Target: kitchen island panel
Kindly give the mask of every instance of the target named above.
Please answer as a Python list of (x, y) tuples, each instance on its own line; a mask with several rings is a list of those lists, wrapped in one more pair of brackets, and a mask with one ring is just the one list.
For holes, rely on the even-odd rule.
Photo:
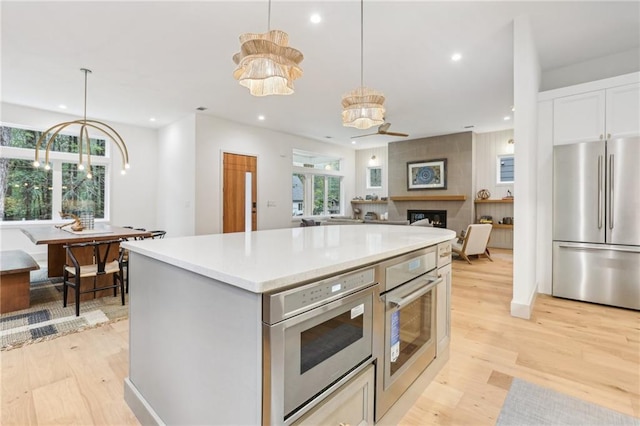
[[(139, 419), (160, 419), (167, 424), (261, 424), (262, 364), (261, 296), (173, 266), (131, 251), (130, 264), (130, 365), (129, 381), (124, 385), (134, 387), (125, 391), (130, 405)], [(131, 398), (139, 399), (132, 403)]]

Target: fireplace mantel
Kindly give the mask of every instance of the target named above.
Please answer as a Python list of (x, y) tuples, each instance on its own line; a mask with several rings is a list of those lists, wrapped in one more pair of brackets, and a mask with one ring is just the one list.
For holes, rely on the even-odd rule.
[(467, 197), (464, 195), (435, 195), (433, 196), (391, 196), (390, 199), (395, 202), (402, 201), (461, 201), (465, 201)]

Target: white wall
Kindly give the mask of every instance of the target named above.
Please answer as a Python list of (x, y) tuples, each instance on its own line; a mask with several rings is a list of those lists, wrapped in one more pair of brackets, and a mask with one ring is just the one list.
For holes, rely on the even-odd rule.
[[(159, 195), (156, 208), (158, 229), (165, 230), (167, 237), (190, 236), (195, 234), (196, 185), (196, 117), (192, 115), (162, 128), (159, 133), (158, 154), (158, 160), (159, 166), (157, 175), (148, 176), (150, 180), (156, 180), (157, 190)], [(215, 167), (211, 163), (205, 167)]]
[(614, 54), (554, 69), (544, 71), (542, 75), (542, 80), (540, 90), (544, 91), (598, 80), (640, 71), (640, 50), (636, 48)]
[(513, 138), (513, 128), (501, 131), (476, 134), (474, 159), (476, 174), (476, 178), (475, 189), (476, 193), (481, 189), (487, 189), (491, 194), (491, 199), (500, 199), (507, 196), (507, 190), (514, 191), (513, 184), (497, 184), (497, 155), (513, 154), (514, 150), (514, 144), (509, 144), (508, 141)]
[[(500, 199), (508, 195), (508, 189), (513, 194), (514, 184), (497, 184), (497, 159), (499, 155), (514, 154), (514, 145), (507, 142), (513, 139), (513, 129), (475, 134), (473, 162), (475, 173), (475, 182), (473, 191), (474, 197), (482, 189), (486, 189), (491, 193), (490, 199)], [(494, 204), (475, 204), (475, 215), (476, 219), (484, 215), (489, 215), (493, 217), (494, 223), (498, 223), (503, 217), (513, 217), (513, 204), (498, 203)], [(490, 247), (513, 249), (513, 229), (494, 228), (491, 234)], [(519, 163), (516, 161), (516, 169)]]
[(222, 233), (222, 153), (227, 152), (257, 157), (257, 229), (262, 230), (298, 226), (300, 219), (292, 219), (291, 212), (292, 198), (292, 149), (296, 149), (341, 157), (344, 176), (344, 196), (345, 214), (351, 215), (349, 200), (353, 199), (355, 186), (355, 153), (352, 149), (291, 135), (240, 124), (204, 114), (197, 114), (195, 118), (196, 126), (195, 136), (196, 142), (195, 155), (196, 175), (195, 192), (196, 196), (195, 227), (195, 234)]
[(552, 227), (553, 210), (552, 206), (553, 200), (553, 100), (539, 101), (538, 108), (538, 129), (537, 152), (538, 159), (537, 170), (538, 179), (537, 208), (537, 255), (536, 274), (538, 282), (538, 292), (551, 295), (552, 289), (552, 242), (553, 236)]
[[(156, 226), (155, 214), (156, 190), (154, 179), (148, 176), (156, 177), (158, 160), (156, 155), (157, 141), (157, 134), (156, 130), (109, 122), (104, 122), (115, 128), (123, 139), (128, 149), (131, 167), (125, 176), (121, 175), (121, 159), (117, 149), (112, 146), (112, 157), (111, 178), (109, 183), (110, 199), (110, 223), (118, 225), (128, 225), (151, 228)], [(61, 122), (78, 119), (79, 117), (10, 104), (2, 103), (1, 121), (8, 125), (14, 125), (43, 130)], [(46, 246), (36, 246), (17, 228), (31, 226), (18, 223), (0, 222), (0, 238), (2, 242), (2, 250), (22, 249), (33, 255), (40, 262), (46, 260)], [(80, 129), (71, 129), (74, 133)]]
[(513, 275), (513, 298), (511, 304), (511, 315), (529, 319), (537, 291), (536, 272), (536, 258), (537, 176), (537, 101), (540, 79), (540, 68), (529, 20), (525, 15), (514, 19), (514, 103), (516, 110), (516, 116), (514, 134), (514, 158), (522, 159), (515, 168), (514, 201), (514, 250)]
[[(388, 196), (388, 177), (389, 173), (388, 156), (388, 146), (357, 150), (355, 159), (356, 163), (355, 190), (355, 195), (363, 198), (367, 195), (376, 195), (379, 197), (384, 197)], [(379, 189), (367, 189), (367, 167), (382, 167), (382, 187)], [(372, 159), (373, 155), (376, 157)]]

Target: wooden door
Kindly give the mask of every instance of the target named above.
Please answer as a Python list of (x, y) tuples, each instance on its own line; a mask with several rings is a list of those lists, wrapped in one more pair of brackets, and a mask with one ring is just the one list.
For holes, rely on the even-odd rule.
[(257, 157), (251, 156), (224, 153), (223, 162), (223, 232), (225, 233), (245, 231), (245, 176), (247, 172), (252, 172), (252, 192), (251, 196), (252, 214), (252, 229), (254, 232), (257, 228)]

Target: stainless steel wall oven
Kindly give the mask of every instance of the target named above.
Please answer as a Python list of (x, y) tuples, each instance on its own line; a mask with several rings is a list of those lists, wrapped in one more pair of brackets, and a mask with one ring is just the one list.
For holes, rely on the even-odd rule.
[(385, 319), (376, 323), (374, 330), (374, 354), (377, 358), (376, 399), (375, 417), (378, 421), (433, 360), (436, 355), (436, 287), (443, 279), (437, 277), (436, 246), (416, 251), (387, 261), (377, 266), (381, 292), (378, 316)]
[(370, 267), (273, 294), (264, 294), (263, 299), (263, 424), (290, 424), (321, 401), (327, 395), (372, 362), (373, 319), (374, 301), (380, 294), (375, 279), (374, 268)]

